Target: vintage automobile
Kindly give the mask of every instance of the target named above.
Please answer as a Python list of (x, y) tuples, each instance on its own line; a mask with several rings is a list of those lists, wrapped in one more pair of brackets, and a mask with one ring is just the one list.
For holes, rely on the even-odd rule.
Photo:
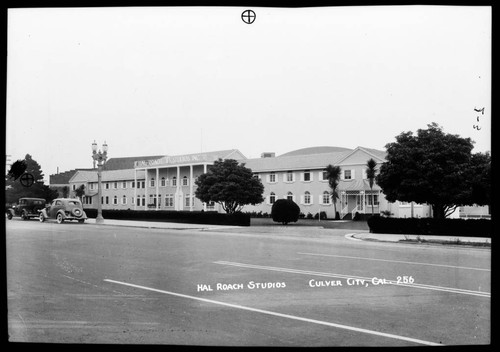
[(81, 201), (79, 199), (67, 198), (58, 198), (53, 200), (51, 204), (47, 207), (41, 210), (39, 217), (39, 221), (43, 222), (47, 219), (56, 219), (57, 223), (61, 224), (66, 220), (76, 220), (80, 223), (83, 223), (87, 218), (86, 214), (83, 209)]
[(23, 220), (27, 220), (35, 217), (39, 217), (39, 211), (44, 208), (46, 203), (45, 199), (41, 198), (31, 198), (26, 197), (18, 199), (18, 204), (10, 208), (6, 209), (7, 218), (10, 220), (15, 216), (20, 216)]

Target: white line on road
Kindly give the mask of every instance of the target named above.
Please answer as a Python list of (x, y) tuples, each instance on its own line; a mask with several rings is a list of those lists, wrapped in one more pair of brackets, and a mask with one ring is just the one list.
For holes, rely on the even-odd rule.
[(396, 339), (414, 343), (432, 346), (440, 346), (441, 344), (428, 341), (401, 336), (392, 334), (384, 333), (366, 329), (358, 328), (350, 326), (301, 317), (287, 314), (280, 313), (234, 304), (208, 299), (188, 295), (167, 291), (152, 288), (114, 280), (104, 279), (104, 281), (151, 291), (186, 298), (239, 309), (285, 318), (311, 323), (348, 330)]
[(400, 261), (394, 260), (390, 260), (370, 258), (360, 257), (346, 256), (326, 254), (312, 253), (301, 252), (297, 252), (297, 254), (310, 255), (316, 256), (335, 257), (353, 259), (357, 259), (378, 261), (409, 264), (418, 265), (423, 265), (443, 267), (447, 267), (457, 269), (465, 269), (472, 270), (485, 271), (489, 272), (492, 270), (488, 269), (479, 268), (465, 267), (448, 265), (440, 264), (436, 264), (417, 262)]
[[(310, 271), (295, 269), (275, 267), (247, 264), (223, 261), (218, 261), (214, 264), (228, 265), (232, 266), (256, 269), (272, 271), (284, 272), (300, 274), (339, 278), (346, 278), (360, 279), (370, 281), (374, 278), (370, 277), (365, 277), (341, 274)], [(453, 293), (470, 295), (484, 297), (489, 297), (492, 295), (487, 292), (476, 291), (454, 288), (444, 287), (414, 283), (412, 284), (398, 283), (392, 280), (387, 280), (387, 283), (392, 285), (409, 287), (440, 291)]]

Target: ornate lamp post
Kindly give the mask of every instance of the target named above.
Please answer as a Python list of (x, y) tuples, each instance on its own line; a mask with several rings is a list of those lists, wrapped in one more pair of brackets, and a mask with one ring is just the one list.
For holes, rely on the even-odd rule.
[(102, 197), (101, 176), (103, 163), (107, 160), (107, 154), (108, 146), (105, 141), (102, 147), (102, 151), (97, 149), (97, 142), (92, 143), (92, 153), (93, 153), (92, 157), (94, 160), (94, 168), (95, 166), (95, 161), (97, 161), (98, 169), (98, 203), (97, 201), (98, 206), (98, 210), (96, 219), (96, 223), (102, 223), (104, 220), (102, 216), (102, 206), (101, 201)]

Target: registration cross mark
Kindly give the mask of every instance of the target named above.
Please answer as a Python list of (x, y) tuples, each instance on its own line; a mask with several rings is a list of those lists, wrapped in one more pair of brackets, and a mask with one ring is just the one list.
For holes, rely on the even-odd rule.
[(255, 20), (256, 19), (256, 15), (254, 11), (250, 10), (246, 10), (242, 13), (241, 17), (243, 21), (244, 22), (248, 24), (252, 24)]

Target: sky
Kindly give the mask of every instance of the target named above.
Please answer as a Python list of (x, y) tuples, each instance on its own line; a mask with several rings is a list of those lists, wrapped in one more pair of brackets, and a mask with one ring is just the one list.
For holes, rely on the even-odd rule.
[(264, 152), (274, 152), (278, 155), (297, 149), (316, 146), (365, 147), (383, 150), (402, 132), (424, 129), (432, 122), (439, 123), (444, 132), (471, 138), (476, 143), (473, 152), (491, 151), (491, 6), (351, 6), (347, 7), (251, 8), (256, 14), (255, 23), (247, 24), (242, 21), (243, 7), (194, 7), (28, 8), (8, 9), (6, 153), (12, 162), (30, 154), (41, 166), (45, 176), (72, 169), (92, 167), (91, 142), (108, 143), (108, 157), (188, 154), (238, 148), (247, 158), (257, 158)]

